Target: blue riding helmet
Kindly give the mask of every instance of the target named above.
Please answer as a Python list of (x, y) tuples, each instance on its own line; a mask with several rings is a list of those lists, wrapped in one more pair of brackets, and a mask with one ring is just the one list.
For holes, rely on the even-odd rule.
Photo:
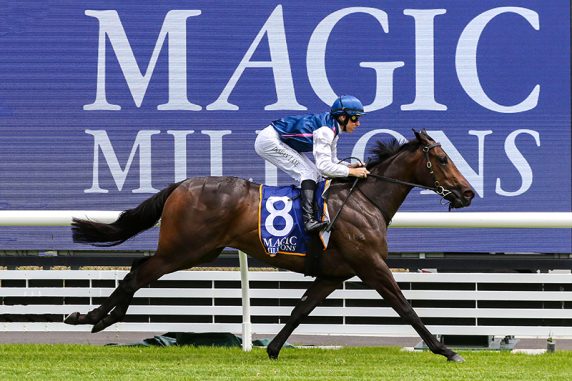
[(336, 99), (336, 101), (332, 104), (330, 112), (332, 116), (340, 116), (338, 115), (346, 114), (350, 116), (355, 115), (365, 115), (364, 109), (363, 105), (360, 100), (353, 96), (349, 95), (342, 95)]

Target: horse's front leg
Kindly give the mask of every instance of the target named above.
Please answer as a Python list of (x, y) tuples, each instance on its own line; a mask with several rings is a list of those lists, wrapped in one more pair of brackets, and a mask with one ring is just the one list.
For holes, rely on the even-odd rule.
[(346, 279), (342, 278), (322, 278), (318, 277), (307, 290), (302, 297), (293, 310), (291, 315), (282, 329), (267, 347), (267, 353), (270, 359), (277, 359), (281, 349), (288, 338), (305, 317), (309, 315), (314, 308), (318, 305), (340, 285)]
[(429, 331), (404, 296), (393, 276), (387, 264), (380, 259), (374, 264), (366, 264), (358, 271), (358, 275), (366, 284), (375, 289), (392, 308), (405, 320), (414, 328), (433, 353), (445, 356), (449, 361), (460, 362), (465, 361), (462, 357), (447, 347), (435, 338)]

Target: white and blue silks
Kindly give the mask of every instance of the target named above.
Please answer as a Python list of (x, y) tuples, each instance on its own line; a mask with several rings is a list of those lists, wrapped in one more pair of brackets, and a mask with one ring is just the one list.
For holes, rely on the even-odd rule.
[(298, 152), (312, 152), (314, 147), (313, 142), (313, 134), (318, 128), (327, 127), (334, 133), (334, 137), (339, 135), (340, 131), (338, 124), (328, 111), (320, 114), (310, 114), (285, 117), (281, 119), (273, 121), (271, 124), (277, 132), (281, 140), (286, 144)]
[[(312, 180), (317, 182), (323, 177), (333, 178), (338, 177), (347, 177), (349, 173), (348, 163), (340, 161), (337, 157), (337, 145), (341, 132), (338, 122), (333, 119), (329, 113), (291, 116), (276, 120), (258, 133), (254, 146), (257, 154), (286, 173), (296, 181), (298, 185), (305, 180)], [(304, 154), (312, 151), (315, 163)]]

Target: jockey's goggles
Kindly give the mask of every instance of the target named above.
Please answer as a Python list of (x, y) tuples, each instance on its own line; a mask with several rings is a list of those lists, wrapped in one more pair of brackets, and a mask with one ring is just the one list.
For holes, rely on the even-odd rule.
[(361, 115), (352, 115), (349, 117), (349, 121), (350, 120), (355, 123), (356, 122), (361, 118)]

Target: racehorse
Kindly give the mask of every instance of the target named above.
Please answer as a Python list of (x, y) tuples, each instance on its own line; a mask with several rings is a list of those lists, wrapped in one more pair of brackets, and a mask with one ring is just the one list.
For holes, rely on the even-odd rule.
[[(387, 230), (390, 221), (412, 188), (416, 186), (433, 190), (449, 203), (449, 209), (469, 206), (474, 196), (472, 188), (438, 143), (424, 131), (414, 131), (415, 139), (405, 143), (377, 143), (374, 159), (367, 164), (370, 174), (364, 179), (357, 180), (357, 186), (347, 181), (332, 182), (327, 206), (331, 216), (338, 214), (332, 229), (329, 246), (321, 261), (321, 271), (295, 307), (286, 324), (266, 348), (270, 359), (276, 359), (286, 340), (305, 317), (344, 281), (356, 275), (366, 284), (377, 291), (392, 308), (415, 329), (433, 353), (445, 356), (449, 361), (462, 362), (463, 358), (440, 342), (430, 333), (404, 296), (385, 261), (388, 255)], [(128, 273), (111, 295), (98, 307), (86, 314), (72, 313), (64, 320), (68, 324), (93, 324), (92, 332), (98, 332), (123, 319), (136, 291), (165, 274), (213, 261), (226, 246), (236, 248), (274, 267), (304, 273), (304, 257), (284, 255), (269, 256), (265, 252), (258, 237), (259, 184), (233, 177), (196, 177), (168, 186), (136, 207), (123, 212), (115, 222), (107, 224), (86, 220), (74, 219), (72, 228), (74, 241), (103, 246), (117, 245), (153, 226), (161, 219), (158, 247), (155, 255), (136, 260)]]

